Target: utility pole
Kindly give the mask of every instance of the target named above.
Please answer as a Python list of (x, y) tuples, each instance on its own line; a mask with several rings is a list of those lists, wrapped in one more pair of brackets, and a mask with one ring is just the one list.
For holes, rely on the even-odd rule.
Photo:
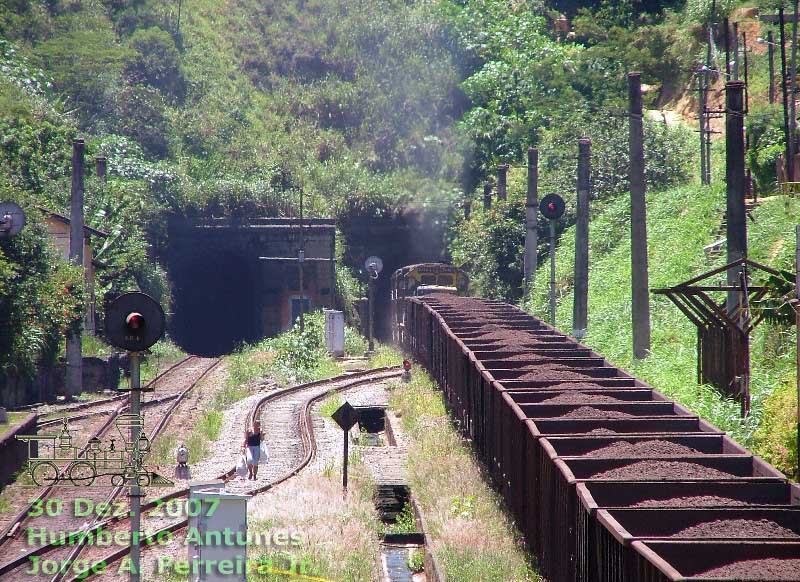
[(738, 22), (733, 22), (733, 45), (732, 49), (733, 53), (733, 80), (739, 80), (739, 31)]
[(530, 292), (537, 267), (538, 226), (537, 221), (538, 195), (538, 149), (529, 147), (527, 154), (527, 169), (526, 222), (526, 229), (524, 263), (525, 297)]
[(796, 478), (800, 479), (800, 224), (796, 228), (796, 277), (795, 281), (796, 285), (795, 296), (796, 332), (796, 364), (797, 374), (796, 378), (797, 392), (796, 423), (796, 440), (798, 455)]
[(303, 222), (304, 218), (303, 206), (304, 198), (303, 190), (301, 188), (300, 193), (300, 212), (299, 235), (298, 264), (299, 291), (300, 297), (300, 314), (299, 318), (300, 332), (303, 333), (305, 328), (304, 327), (305, 300), (304, 295), (304, 262), (305, 246)]
[(775, 102), (774, 62), (774, 43), (772, 30), (769, 30), (767, 34), (768, 55), (769, 77), (769, 103), (772, 104)]
[(471, 209), (472, 203), (471, 199), (465, 196), (463, 203), (464, 218), (465, 220), (469, 220), (471, 216)]
[(711, 184), (711, 136), (710, 117), (707, 111), (708, 91), (711, 86), (712, 56), (712, 49), (714, 45), (714, 29), (716, 25), (714, 18), (716, 13), (716, 0), (712, 0), (711, 9), (708, 22), (708, 37), (706, 59), (706, 67), (702, 98), (703, 122), (703, 129), (702, 136), (704, 140), (705, 156), (705, 184)]
[(792, 182), (797, 179), (795, 168), (795, 160), (797, 137), (796, 88), (797, 62), (798, 24), (798, 8), (800, 5), (800, 0), (794, 0), (793, 4), (794, 6), (792, 33), (792, 43), (789, 84), (789, 100), (790, 108), (789, 112), (790, 128), (789, 128), (792, 140), (792, 148), (791, 152), (792, 156), (788, 162), (791, 168)]
[(785, 19), (783, 6), (779, 10), (780, 45), (781, 51), (781, 75), (784, 121), (785, 153), (785, 170), (787, 181), (791, 182), (794, 181), (794, 176), (792, 158), (794, 149), (793, 144), (793, 135), (790, 128), (788, 87), (786, 54), (785, 43), (786, 45), (785, 30)]
[(725, 17), (723, 21), (723, 35), (725, 50), (726, 72), (729, 79), (731, 75), (731, 54), (730, 31), (730, 25), (728, 17)]
[[(740, 81), (726, 82), (726, 160), (727, 204), (726, 208), (727, 218), (727, 263), (738, 261), (747, 258), (747, 243), (745, 201), (744, 98), (744, 83)], [(730, 289), (727, 298), (727, 309), (729, 314), (734, 312), (739, 306), (739, 290)], [(739, 273), (737, 269), (729, 269), (727, 276), (728, 286), (736, 288), (739, 284)]]
[(497, 196), (498, 200), (507, 200), (507, 176), (509, 165), (507, 164), (501, 164), (497, 166)]
[(629, 139), (630, 161), (629, 177), (631, 197), (631, 249), (632, 271), (632, 324), (634, 357), (639, 360), (647, 357), (650, 347), (650, 321), (646, 211), (646, 183), (643, 138), (643, 111), (640, 73), (631, 71), (628, 75), (629, 117)]
[(588, 281), (589, 259), (589, 216), (591, 157), (591, 141), (587, 138), (579, 139), (577, 202), (574, 285), (573, 322), (572, 337), (581, 338), (586, 334), (588, 316)]
[(705, 74), (698, 70), (697, 78), (698, 88), (698, 115), (699, 125), (700, 147), (700, 162), (701, 166), (700, 171), (701, 183), (705, 185), (708, 184), (706, 167), (707, 167), (705, 140), (705, 118), (706, 114), (705, 99)]
[(483, 208), (485, 212), (491, 209), (492, 201), (492, 184), (489, 182), (485, 182), (483, 190)]
[[(85, 144), (83, 139), (73, 140), (70, 212), (70, 246), (69, 253), (70, 261), (81, 269), (81, 285), (85, 285), (85, 278), (83, 274), (84, 262), (84, 216), (83, 212), (84, 196), (84, 162)], [(82, 349), (81, 340), (83, 323), (81, 319), (78, 323), (77, 330), (68, 334), (66, 346), (66, 399), (70, 400), (82, 392)]]

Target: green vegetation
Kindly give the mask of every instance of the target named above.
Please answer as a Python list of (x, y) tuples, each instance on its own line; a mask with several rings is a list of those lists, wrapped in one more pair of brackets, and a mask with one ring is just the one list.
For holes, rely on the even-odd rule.
[(26, 412), (8, 412), (8, 418), (9, 422), (5, 424), (0, 424), (0, 436), (7, 432), (13, 428), (27, 417), (30, 414)]
[(417, 573), (424, 571), (424, 552), (418, 549), (414, 549), (410, 551), (409, 556), (407, 562), (408, 567), (412, 572)]
[[(746, 420), (741, 420), (739, 405), (723, 398), (711, 387), (696, 385), (696, 328), (665, 296), (651, 295), (652, 354), (641, 362), (633, 359), (630, 332), (630, 248), (628, 224), (629, 202), (623, 197), (599, 210), (590, 223), (589, 326), (585, 343), (729, 433), (740, 442), (787, 472), (793, 471), (794, 447), (794, 421), (788, 422), (791, 412), (780, 408), (789, 402), (794, 388), (794, 330), (764, 322), (757, 328), (752, 340), (752, 413)], [(648, 220), (651, 288), (668, 287), (724, 263), (724, 257), (707, 263), (702, 247), (713, 241), (724, 210), (724, 183), (711, 187), (690, 186), (648, 194)], [(752, 259), (784, 269), (792, 264), (794, 217), (800, 208), (800, 202), (794, 199), (771, 198), (755, 211), (756, 222), (749, 225)], [(557, 253), (556, 280), (558, 296), (557, 327), (571, 330), (574, 245), (574, 227), (563, 233)], [(537, 274), (536, 286), (525, 307), (538, 316), (547, 318), (546, 269)]]
[(410, 438), (407, 467), (411, 489), (422, 508), (433, 544), (432, 548), (442, 566), (446, 579), (467, 582), (489, 580), (530, 581), (540, 580), (528, 563), (522, 547), (520, 535), (514, 529), (510, 519), (501, 509), (502, 503), (496, 493), (490, 489), (478, 464), (448, 417), (440, 390), (423, 370), (416, 368), (409, 384), (394, 384), (390, 398), (390, 406), (401, 418), (403, 428)]
[(206, 410), (201, 415), (197, 423), (185, 439), (180, 439), (176, 436), (171, 434), (160, 435), (155, 442), (148, 458), (149, 462), (160, 465), (172, 465), (175, 461), (175, 451), (182, 441), (189, 451), (189, 464), (193, 464), (203, 460), (208, 456), (210, 443), (219, 438), (224, 414), (219, 410)]
[(247, 576), (250, 582), (288, 582), (298, 578), (285, 573), (292, 570), (297, 574), (303, 566), (305, 573), (316, 577), (344, 582), (359, 582), (376, 579), (377, 556), (380, 552), (378, 533), (380, 525), (373, 502), (374, 484), (367, 469), (360, 460), (352, 457), (350, 465), (348, 495), (341, 495), (341, 467), (321, 475), (304, 472), (267, 496), (261, 496), (250, 503), (248, 513), (248, 527), (251, 532), (266, 534), (288, 531), (294, 534), (297, 542), (281, 548), (255, 547), (252, 557), (262, 562), (264, 571)]
[(383, 529), (385, 534), (399, 534), (414, 533), (419, 531), (412, 507), (410, 503), (406, 501), (400, 513), (397, 515), (395, 523), (387, 526)]
[(320, 311), (305, 315), (305, 330), (300, 332), (299, 321), (288, 331), (274, 338), (268, 338), (254, 345), (245, 345), (230, 357), (230, 362), (228, 383), (233, 386), (240, 386), (254, 379), (269, 376), (284, 384), (302, 383), (337, 375), (340, 371), (338, 365), (328, 353), (325, 347), (324, 314)]
[(342, 405), (342, 400), (338, 393), (334, 391), (330, 391), (320, 406), (319, 411), (320, 416), (327, 418), (330, 418), (335, 411)]

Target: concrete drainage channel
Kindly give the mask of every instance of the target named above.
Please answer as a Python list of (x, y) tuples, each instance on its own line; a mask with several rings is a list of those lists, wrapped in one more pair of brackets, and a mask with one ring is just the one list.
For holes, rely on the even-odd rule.
[(359, 419), (359, 442), (363, 447), (364, 457), (376, 481), (375, 506), (385, 527), (381, 547), (382, 582), (440, 582), (444, 579), (438, 575), (439, 570), (426, 547), (424, 522), (407, 484), (405, 469), (406, 448), (398, 445), (400, 430), (398, 418), (383, 407), (372, 406), (368, 407), (356, 407)]

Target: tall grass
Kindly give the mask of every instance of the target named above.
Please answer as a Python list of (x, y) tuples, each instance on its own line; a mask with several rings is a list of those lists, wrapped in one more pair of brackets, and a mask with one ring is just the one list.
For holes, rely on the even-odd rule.
[(520, 535), (514, 528), (511, 519), (502, 508), (502, 501), (488, 485), (485, 476), (467, 444), (462, 439), (449, 420), (441, 392), (423, 370), (416, 369), (409, 384), (393, 384), (389, 406), (401, 416), (403, 428), (411, 438), (407, 466), (412, 491), (422, 506), (433, 542), (434, 551), (439, 559), (447, 579), (462, 582), (482, 582), (487, 580), (530, 581), (540, 580), (527, 561)]

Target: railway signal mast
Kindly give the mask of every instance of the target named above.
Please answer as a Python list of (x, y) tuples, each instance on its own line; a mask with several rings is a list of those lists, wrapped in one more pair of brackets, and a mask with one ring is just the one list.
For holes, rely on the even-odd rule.
[(551, 325), (555, 326), (555, 313), (556, 309), (555, 298), (555, 229), (556, 221), (563, 215), (565, 208), (565, 204), (563, 198), (556, 194), (548, 194), (540, 200), (539, 210), (549, 222), (550, 238), (549, 253), (550, 251), (550, 295), (549, 299), (550, 321)]
[(373, 353), (374, 349), (374, 292), (375, 282), (383, 268), (383, 262), (378, 256), (369, 256), (365, 262), (365, 267), (369, 276), (368, 285), (368, 354)]
[[(110, 303), (106, 309), (105, 328), (108, 341), (113, 345), (128, 352), (130, 361), (130, 375), (129, 414), (137, 416), (141, 415), (141, 391), (140, 368), (142, 354), (162, 337), (165, 329), (165, 317), (161, 305), (145, 293), (132, 292), (123, 294)], [(130, 582), (140, 582), (141, 578), (140, 568), (141, 558), (140, 542), (141, 538), (141, 492), (139, 481), (142, 458), (131, 459), (136, 466), (130, 481), (131, 546), (130, 551), (131, 563)], [(143, 423), (131, 423), (130, 434), (131, 442), (138, 442)]]

